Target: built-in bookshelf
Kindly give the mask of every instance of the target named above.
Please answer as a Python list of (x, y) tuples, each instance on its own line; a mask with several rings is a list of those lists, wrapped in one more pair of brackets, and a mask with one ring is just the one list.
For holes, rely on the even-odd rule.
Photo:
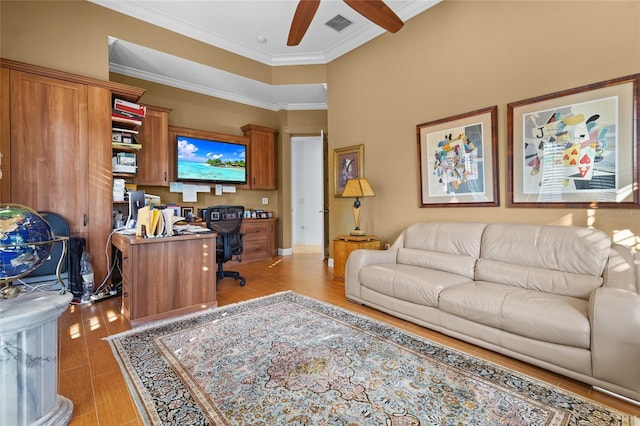
[(126, 195), (125, 185), (137, 176), (137, 154), (143, 148), (138, 139), (139, 129), (146, 114), (146, 107), (139, 104), (113, 97), (112, 122), (112, 164), (113, 186), (113, 197), (114, 203), (126, 202)]

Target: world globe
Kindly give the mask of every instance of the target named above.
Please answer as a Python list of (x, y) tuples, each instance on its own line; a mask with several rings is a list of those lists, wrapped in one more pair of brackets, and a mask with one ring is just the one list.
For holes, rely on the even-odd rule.
[(28, 207), (16, 204), (0, 204), (0, 288), (5, 287), (2, 292), (3, 298), (14, 297), (18, 293), (6, 291), (11, 282), (30, 273), (44, 263), (50, 255), (54, 244), (57, 241), (48, 222), (36, 211)]

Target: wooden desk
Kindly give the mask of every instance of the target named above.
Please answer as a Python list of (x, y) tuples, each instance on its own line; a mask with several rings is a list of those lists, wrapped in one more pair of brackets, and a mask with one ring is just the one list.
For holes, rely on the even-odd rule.
[(345, 276), (345, 270), (346, 262), (350, 253), (354, 250), (359, 249), (380, 249), (380, 241), (376, 236), (372, 235), (361, 236), (339, 235), (334, 240), (333, 254), (334, 256), (334, 279), (344, 280)]
[(115, 233), (112, 238), (112, 244), (121, 252), (123, 281), (122, 294), (122, 312), (129, 320), (132, 326), (145, 322), (188, 313), (217, 306), (216, 295), (216, 233), (207, 233), (159, 238), (143, 238)]

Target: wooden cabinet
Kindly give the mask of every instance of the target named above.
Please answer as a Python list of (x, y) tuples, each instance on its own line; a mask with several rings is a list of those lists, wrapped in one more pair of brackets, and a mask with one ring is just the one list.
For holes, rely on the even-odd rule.
[(380, 240), (376, 237), (372, 235), (364, 236), (359, 236), (339, 235), (334, 240), (334, 248), (333, 252), (334, 258), (334, 278), (337, 279), (344, 280), (345, 276), (345, 268), (348, 257), (351, 252), (357, 249), (380, 249)]
[(244, 219), (240, 231), (244, 234), (243, 241), (244, 252), (241, 256), (242, 261), (263, 260), (277, 256), (277, 218), (271, 218), (267, 219)]
[(142, 149), (138, 154), (138, 171), (134, 182), (139, 185), (160, 186), (168, 187), (170, 180), (170, 172), (172, 169), (168, 128), (168, 117), (171, 109), (147, 105), (147, 110), (146, 115), (139, 129), (138, 142), (142, 145)]
[(120, 251), (122, 259), (122, 312), (129, 320), (132, 326), (145, 322), (188, 313), (216, 306), (216, 234), (210, 233), (159, 238), (142, 238), (115, 233), (112, 240), (113, 246)]
[(71, 236), (86, 238), (86, 250), (94, 255), (94, 266), (97, 277), (106, 276), (106, 263), (99, 254), (103, 253), (111, 226), (109, 201), (111, 197), (110, 166), (110, 156), (108, 130), (101, 134), (105, 128), (98, 115), (106, 99), (108, 109), (110, 94), (108, 90), (19, 71), (10, 71), (10, 146), (11, 160), (9, 173), (11, 177), (9, 200), (14, 203), (22, 204), (40, 211), (49, 211), (61, 215), (69, 223)]
[(249, 138), (248, 151), (248, 183), (244, 187), (248, 189), (262, 189), (273, 190), (277, 189), (277, 142), (278, 130), (252, 124), (248, 124), (241, 128), (245, 136)]
[(86, 250), (92, 254), (97, 286), (107, 275), (107, 261), (103, 255), (111, 229), (112, 193), (111, 166), (111, 93), (120, 90), (129, 98), (141, 95), (143, 90), (2, 59), (2, 88), (0, 110), (2, 161), (2, 201), (26, 205), (39, 211), (48, 211), (61, 215), (69, 223), (72, 236), (86, 239)]

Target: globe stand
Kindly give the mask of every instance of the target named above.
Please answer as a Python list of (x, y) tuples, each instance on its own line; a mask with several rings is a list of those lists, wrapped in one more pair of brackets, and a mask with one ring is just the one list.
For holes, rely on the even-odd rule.
[[(61, 285), (62, 289), (60, 294), (64, 294), (67, 292), (67, 288), (61, 276), (63, 262), (66, 257), (68, 250), (68, 245), (69, 237), (63, 236), (55, 236), (50, 240), (33, 243), (8, 244), (1, 246), (12, 248), (36, 246), (37, 245), (52, 245), (61, 241), (63, 245), (62, 253), (56, 268), (56, 275), (58, 283)], [(17, 285), (16, 287), (13, 283), (21, 278), (26, 276), (35, 270), (40, 264), (35, 264), (34, 267), (18, 275), (5, 278), (0, 278), (0, 300), (11, 299), (16, 297), (22, 292)], [(45, 258), (40, 263), (44, 262)]]
[[(0, 384), (0, 425), (60, 426), (67, 425), (72, 415), (73, 405), (70, 400), (58, 394), (58, 318), (68, 307), (74, 296), (66, 291), (66, 286), (61, 278), (61, 268), (67, 252), (67, 237), (56, 237), (51, 230), (49, 223), (33, 209), (16, 204), (0, 204), (0, 327), (0, 346), (2, 373)], [(63, 242), (63, 250), (56, 269), (56, 276), (62, 287), (62, 294), (34, 291), (17, 298), (21, 291), (13, 283), (38, 268), (51, 255), (53, 244)]]

